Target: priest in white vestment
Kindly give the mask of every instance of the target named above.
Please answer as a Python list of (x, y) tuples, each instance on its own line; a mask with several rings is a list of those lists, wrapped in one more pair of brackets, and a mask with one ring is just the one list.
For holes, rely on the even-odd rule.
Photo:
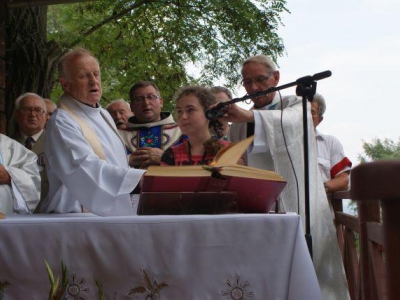
[[(305, 221), (304, 171), (303, 124), (302, 100), (295, 96), (281, 97), (279, 93), (272, 93), (252, 99), (254, 106), (251, 110), (244, 110), (235, 105), (230, 105), (227, 114), (221, 120), (233, 122), (229, 132), (229, 139), (233, 142), (241, 140), (250, 135), (256, 135), (252, 146), (248, 149), (245, 161), (250, 166), (275, 171), (284, 177), (288, 183), (280, 197), (280, 209), (289, 212), (298, 212), (302, 218), (304, 227)], [(313, 260), (324, 299), (349, 299), (348, 289), (341, 256), (338, 245), (332, 217), (317, 165), (317, 152), (313, 125), (310, 113), (308, 113), (309, 159), (310, 219), (313, 250)], [(242, 66), (242, 82), (246, 90), (250, 94), (266, 90), (271, 87), (277, 86), (279, 81), (279, 73), (274, 62), (269, 58), (263, 55), (257, 55), (245, 61)]]
[(0, 211), (4, 214), (11, 214), (16, 213), (25, 214), (33, 212), (39, 202), (40, 192), (40, 177), (36, 154), (26, 148), (15, 140), (11, 139), (4, 135), (0, 134)]
[(59, 77), (64, 93), (60, 99), (59, 107), (46, 125), (47, 133), (45, 144), (45, 155), (48, 166), (48, 175), (50, 183), (49, 194), (40, 207), (42, 212), (68, 213), (73, 212), (91, 212), (102, 216), (113, 215), (133, 215), (132, 205), (129, 194), (136, 186), (145, 171), (133, 169), (128, 166), (125, 148), (110, 114), (99, 106), (102, 93), (100, 68), (97, 59), (88, 51), (84, 49), (75, 49), (63, 56), (59, 64)]

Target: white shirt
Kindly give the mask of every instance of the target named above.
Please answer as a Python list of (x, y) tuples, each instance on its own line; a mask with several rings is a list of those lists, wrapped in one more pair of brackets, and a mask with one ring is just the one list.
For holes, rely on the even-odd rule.
[(33, 212), (39, 202), (40, 190), (40, 180), (39, 169), (37, 163), (37, 155), (16, 141), (11, 139), (4, 135), (0, 134), (0, 164), (4, 165), (4, 166), (11, 178), (11, 186), (4, 184), (0, 184), (0, 211), (6, 214), (13, 213), (21, 213), (23, 214)]
[(329, 181), (329, 180), (342, 173), (351, 170), (352, 162), (345, 156), (344, 152), (343, 147), (338, 139), (333, 136), (321, 134), (318, 130), (315, 129), (318, 152), (318, 164), (321, 174), (323, 182)]
[(75, 212), (82, 212), (83, 207), (95, 214), (102, 215), (128, 215), (133, 214), (129, 193), (134, 189), (145, 171), (132, 169), (128, 165), (125, 149), (122, 141), (117, 133), (114, 122), (108, 112), (100, 107), (94, 108), (79, 102), (64, 93), (60, 101), (88, 125), (95, 133), (100, 141), (103, 148), (106, 160), (101, 160), (94, 152), (91, 146), (85, 138), (82, 129), (69, 113), (61, 109), (56, 110), (46, 127), (45, 155), (50, 186), (49, 194), (42, 206), (41, 211), (62, 213)]

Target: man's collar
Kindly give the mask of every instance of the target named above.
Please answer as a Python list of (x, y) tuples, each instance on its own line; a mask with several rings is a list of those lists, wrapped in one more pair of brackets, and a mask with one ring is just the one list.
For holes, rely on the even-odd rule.
[[(43, 129), (41, 130), (37, 133), (33, 135), (30, 136), (34, 139), (35, 143), (39, 138), (43, 132), (45, 130)], [(25, 134), (21, 132), (22, 133), (20, 133), (24, 140), (27, 140), (25, 139), (29, 136)]]
[(128, 119), (127, 128), (134, 128), (143, 127), (147, 127), (147, 128), (155, 126), (171, 124), (175, 123), (171, 113), (167, 112), (161, 112), (160, 115), (161, 119), (158, 121), (151, 122), (147, 123), (139, 123), (136, 117), (137, 116), (133, 116)]

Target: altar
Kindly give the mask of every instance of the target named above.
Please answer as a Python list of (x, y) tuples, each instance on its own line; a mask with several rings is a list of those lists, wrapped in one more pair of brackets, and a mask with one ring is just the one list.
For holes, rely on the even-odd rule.
[[(3, 291), (4, 299), (48, 299), (51, 286), (46, 263), (56, 279), (65, 280), (65, 291), (63, 299), (208, 299), (232, 299), (317, 300), (322, 298), (312, 262), (306, 244), (299, 215), (290, 214), (247, 214), (164, 216), (101, 217), (88, 214), (9, 216), (0, 222), (0, 296)], [(61, 267), (65, 264), (64, 277)]]

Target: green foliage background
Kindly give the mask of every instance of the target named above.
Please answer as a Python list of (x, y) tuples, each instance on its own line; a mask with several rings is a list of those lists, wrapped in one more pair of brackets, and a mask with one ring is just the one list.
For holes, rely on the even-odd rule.
[[(103, 87), (103, 105), (117, 98), (129, 99), (128, 92), (133, 83), (139, 80), (152, 80), (159, 86), (163, 97), (169, 102), (178, 88), (190, 84), (210, 85), (224, 77), (229, 88), (233, 88), (238, 84), (240, 63), (245, 59), (253, 55), (263, 53), (275, 59), (284, 53), (284, 46), (276, 31), (281, 23), (280, 14), (289, 11), (285, 8), (286, 0), (210, 0), (174, 0), (170, 1), (152, 0), (126, 1), (101, 0), (92, 2), (49, 6), (47, 19), (48, 39), (56, 41), (63, 51), (78, 46), (86, 48), (93, 52), (99, 59), (102, 71)], [(57, 83), (51, 98), (56, 100), (62, 92)], [(186, 69), (189, 64), (194, 66), (195, 72), (190, 72)]]
[(396, 142), (392, 140), (387, 138), (383, 139), (375, 138), (371, 143), (365, 142), (363, 144), (364, 153), (358, 156), (361, 163), (369, 161), (389, 160), (400, 159), (400, 139)]

